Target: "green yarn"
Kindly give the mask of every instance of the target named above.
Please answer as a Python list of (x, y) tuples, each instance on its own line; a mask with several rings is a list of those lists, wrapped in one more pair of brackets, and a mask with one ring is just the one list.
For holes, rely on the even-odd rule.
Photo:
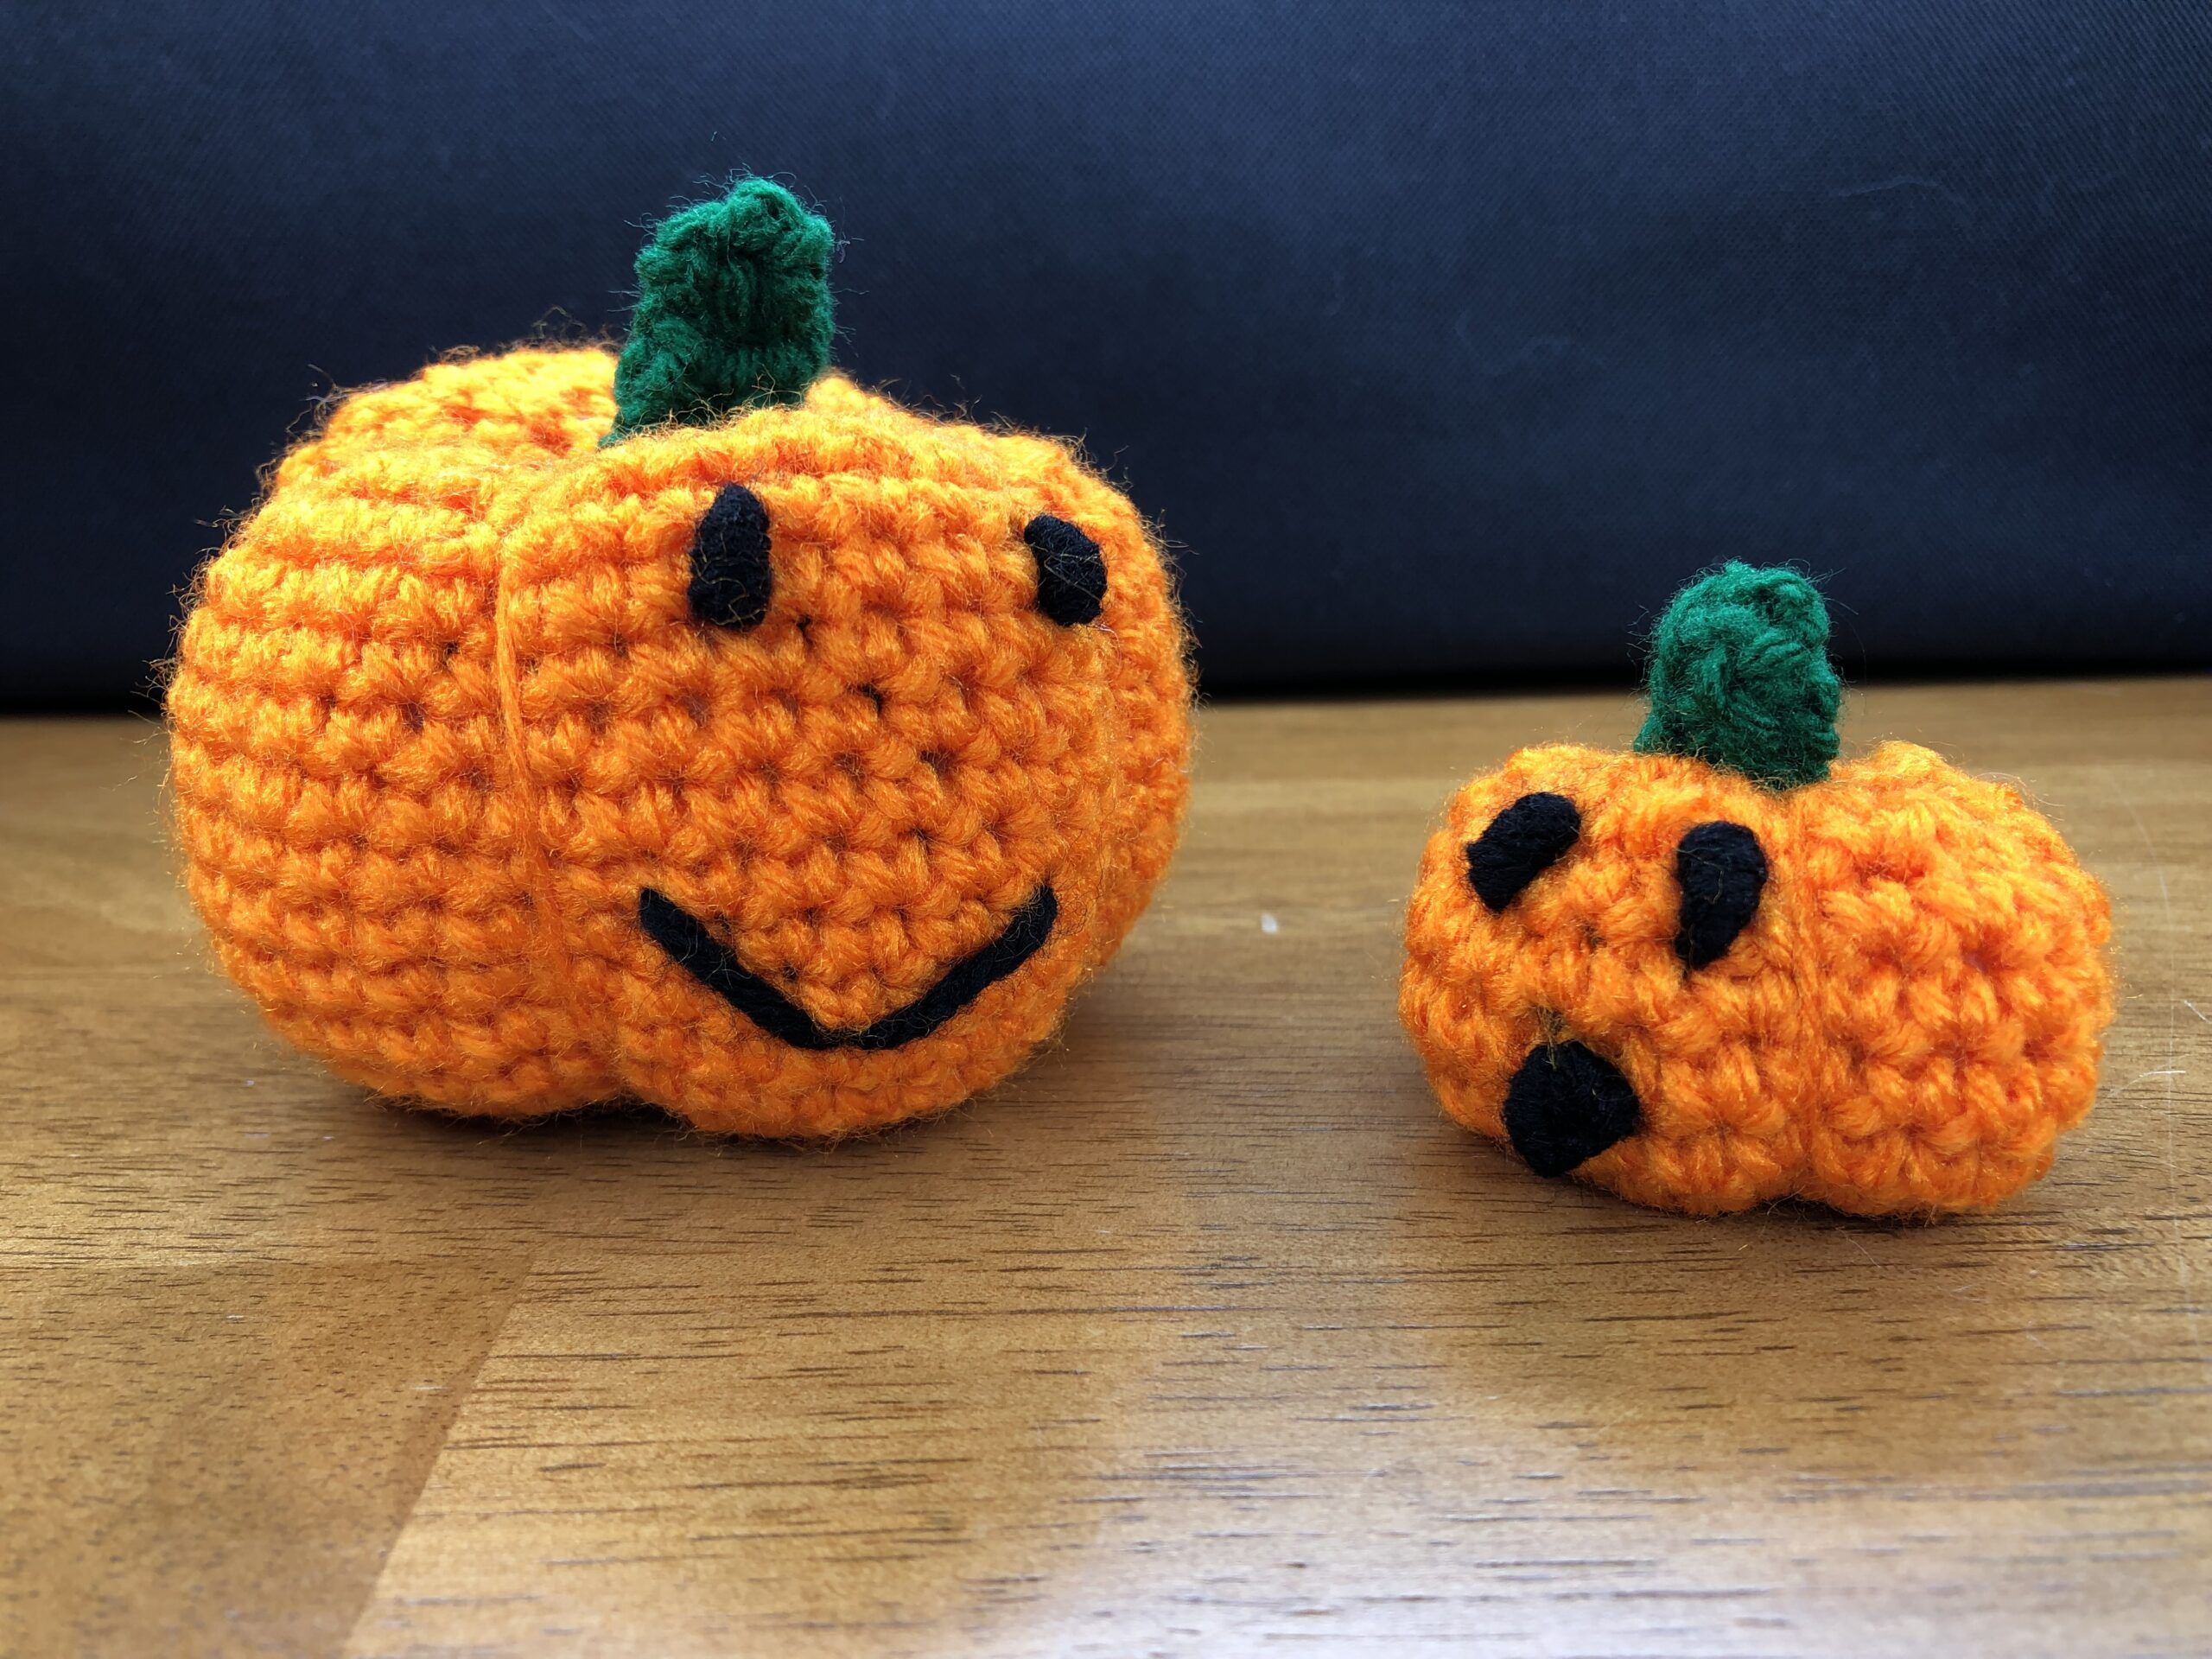
[(1647, 678), (1649, 715), (1633, 745), (1638, 753), (1666, 753), (1697, 757), (1778, 790), (1824, 779), (1840, 746), (1835, 728), (1842, 684), (1826, 657), (1829, 622), (1825, 603), (1811, 582), (1792, 570), (1732, 563), (1684, 587), (1670, 603), (1652, 635)]
[(766, 180), (746, 177), (719, 200), (687, 207), (663, 222), (636, 260), (639, 295), (630, 335), (619, 359), (613, 384), (619, 415), (606, 442), (665, 422), (710, 426), (736, 410), (775, 403), (797, 403), (829, 362), (835, 321), (826, 274), (834, 238), (828, 222), (806, 210), (789, 190)]

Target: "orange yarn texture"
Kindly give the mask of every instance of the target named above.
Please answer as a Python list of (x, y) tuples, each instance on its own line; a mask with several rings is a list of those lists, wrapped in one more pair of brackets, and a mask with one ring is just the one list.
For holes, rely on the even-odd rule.
[[(1818, 782), (1777, 793), (1697, 759), (1553, 746), (1526, 749), (1460, 791), (1427, 849), (1408, 913), (1400, 1010), (1447, 1112), (1473, 1129), (1503, 1140), (1503, 1103), (1516, 1071), (1547, 1045), (1582, 1043), (1624, 1074), (1642, 1109), (1637, 1131), (1590, 1158), (1573, 1173), (1639, 1203), (1696, 1213), (1726, 1211), (1794, 1196), (1866, 1214), (1930, 1212), (1990, 1205), (2044, 1173), (2056, 1139), (2089, 1110), (2113, 995), (2102, 953), (2109, 934), (2107, 899), (2051, 828), (2012, 787), (1971, 779), (1919, 747), (1891, 742)], [(1720, 958), (1692, 969), (1674, 948), (1682, 905), (1674, 857), (1687, 830), (1719, 820), (1754, 832), (1770, 870), (1756, 912)], [(1581, 814), (1576, 842), (1495, 914), (1469, 889), (1467, 847), (1505, 807), (1539, 791), (1565, 797)]]
[[(926, 418), (828, 375), (798, 404), (641, 433), (611, 448), (613, 355), (593, 348), (524, 351), (433, 366), (409, 383), (355, 394), (280, 465), (264, 504), (204, 573), (168, 697), (175, 805), (190, 890), (224, 965), (286, 1036), (372, 1088), (472, 1113), (526, 1116), (620, 1096), (657, 1102), (703, 1128), (766, 1135), (838, 1135), (944, 1108), (1007, 1074), (1052, 1029), (1075, 983), (1112, 956), (1167, 864), (1180, 821), (1189, 741), (1184, 634), (1160, 552), (1132, 505), (1055, 442)], [(912, 1007), (961, 963), (990, 950), (1046, 886), (1057, 907), (1040, 944), (924, 1034), (883, 1046), (795, 1046), (763, 1029), (640, 925), (641, 893), (665, 894), (728, 957), (834, 1039)], [(741, 633), (702, 624), (686, 598), (694, 537), (719, 491), (737, 482), (766, 509), (775, 588), (766, 620)], [(1023, 531), (1039, 514), (1077, 526), (1103, 555), (1108, 589), (1096, 621), (1065, 626), (1039, 613), (1039, 566)]]

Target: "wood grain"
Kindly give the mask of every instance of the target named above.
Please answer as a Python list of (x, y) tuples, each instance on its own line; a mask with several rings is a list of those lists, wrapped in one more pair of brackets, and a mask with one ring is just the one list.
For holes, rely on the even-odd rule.
[(700, 1141), (649, 1112), (601, 1112), (512, 1133), (382, 1108), (281, 1047), (207, 965), (160, 831), (160, 734), (142, 724), (60, 721), (0, 725), (0, 1646), (8, 1654), (912, 1654), (2206, 1652), (2212, 1635), (2212, 682), (2175, 680), (1894, 689), (1855, 698), (1847, 742), (1903, 735), (2026, 783), (2115, 894), (2126, 989), (2097, 1111), (2045, 1182), (1991, 1215), (1932, 1227), (1875, 1225), (1794, 1206), (1714, 1224), (1678, 1220), (1531, 1175), (1437, 1115), (1393, 1015), (1400, 911), (1425, 831), (1452, 786), (1524, 741), (1624, 740), (1636, 712), (1626, 696), (1231, 707), (1207, 712), (1186, 847), (1152, 912), (1051, 1048), (1014, 1082), (942, 1122), (828, 1151)]

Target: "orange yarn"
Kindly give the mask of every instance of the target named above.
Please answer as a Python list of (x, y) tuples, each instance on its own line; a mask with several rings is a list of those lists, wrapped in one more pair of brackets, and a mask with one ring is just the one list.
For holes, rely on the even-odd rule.
[[(1447, 1112), (1471, 1128), (1503, 1139), (1503, 1107), (1516, 1070), (1540, 1048), (1572, 1039), (1605, 1057), (1632, 1084), (1643, 1116), (1637, 1132), (1580, 1164), (1575, 1174), (1643, 1204), (1708, 1214), (1795, 1195), (1869, 1215), (1986, 1205), (2044, 1173), (2057, 1136), (2088, 1111), (2113, 996), (2101, 951), (2110, 933), (2107, 898), (2014, 788), (1970, 779), (1919, 747), (1891, 742), (1817, 783), (1777, 793), (1697, 759), (1552, 746), (1523, 750), (1459, 792), (1427, 849), (1408, 914), (1400, 1010)], [(1674, 947), (1682, 901), (1673, 859), (1686, 830), (1724, 819), (1755, 833), (1771, 870), (1756, 912), (1723, 957), (1691, 970)], [(1470, 890), (1466, 848), (1506, 806), (1537, 791), (1565, 796), (1581, 813), (1575, 844), (1495, 914)]]
[[(772, 1135), (835, 1135), (944, 1108), (1006, 1075), (1052, 1029), (1074, 983), (1111, 956), (1166, 867), (1179, 827), (1189, 740), (1183, 635), (1160, 555), (1130, 504), (1051, 441), (923, 418), (830, 375), (800, 403), (597, 446), (614, 419), (609, 353), (537, 349), (435, 365), (409, 383), (358, 393), (279, 466), (267, 501), (205, 573), (169, 695), (175, 793), (189, 888), (224, 964), (286, 1035), (359, 1082), (464, 1111), (525, 1116), (622, 1094), (660, 1103), (703, 1128)], [(1046, 882), (1058, 906), (1043, 945), (928, 1034), (880, 1049), (793, 1047), (752, 1022), (639, 926), (641, 891), (663, 893), (826, 1033), (854, 1032), (916, 1001), (954, 965), (991, 944)], [(743, 634), (703, 626), (687, 608), (688, 558), (701, 517), (729, 483), (742, 482), (767, 510), (775, 589), (768, 619)], [(1039, 572), (1023, 526), (1040, 512), (1075, 524), (1101, 549), (1109, 582), (1096, 623), (1063, 627), (1036, 610)]]

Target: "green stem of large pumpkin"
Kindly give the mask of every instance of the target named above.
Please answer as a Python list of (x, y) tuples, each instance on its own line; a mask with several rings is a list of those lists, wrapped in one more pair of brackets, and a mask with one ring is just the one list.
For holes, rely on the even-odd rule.
[(1759, 569), (1732, 563), (1683, 588), (1668, 607), (1652, 636), (1647, 681), (1649, 711), (1634, 745), (1637, 752), (1691, 755), (1745, 774), (1769, 788), (1784, 789), (1824, 779), (1839, 747), (1835, 725), (1842, 687), (1825, 653), (1830, 622), (1820, 593), (1806, 577), (1786, 569)]
[(613, 384), (618, 415), (607, 442), (664, 423), (710, 425), (748, 407), (798, 402), (829, 362), (835, 321), (826, 274), (835, 238), (828, 222), (805, 209), (790, 191), (765, 179), (746, 178), (719, 200), (685, 208), (662, 223), (636, 260), (639, 294), (631, 332), (619, 360)]

